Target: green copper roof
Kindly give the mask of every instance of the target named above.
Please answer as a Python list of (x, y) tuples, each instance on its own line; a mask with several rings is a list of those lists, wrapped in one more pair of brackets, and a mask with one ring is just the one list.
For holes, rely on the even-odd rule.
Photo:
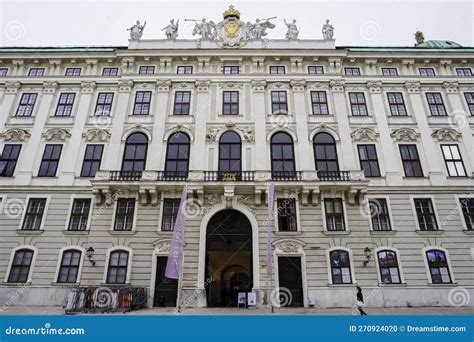
[(17, 53), (26, 52), (112, 52), (118, 49), (125, 49), (128, 47), (0, 47), (0, 53), (5, 52), (19, 52)]
[(416, 47), (419, 48), (433, 48), (437, 49), (456, 48), (461, 48), (463, 47), (459, 44), (452, 41), (444, 40), (429, 40), (425, 42), (417, 45)]

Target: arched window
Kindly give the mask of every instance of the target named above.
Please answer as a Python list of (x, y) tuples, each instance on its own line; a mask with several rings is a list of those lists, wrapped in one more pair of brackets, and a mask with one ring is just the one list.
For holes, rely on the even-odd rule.
[(148, 140), (145, 134), (141, 133), (133, 133), (126, 140), (121, 172), (126, 172), (132, 172), (131, 173), (143, 171), (145, 168), (148, 144)]
[(272, 171), (272, 178), (276, 179), (280, 178), (293, 177), (295, 176), (295, 160), (294, 155), (293, 140), (291, 136), (286, 133), (280, 132), (274, 134), (271, 139), (271, 155), (272, 165), (271, 163)]
[(399, 270), (397, 256), (395, 252), (390, 250), (382, 250), (377, 253), (378, 262), (381, 280), (382, 283), (387, 284), (397, 284), (401, 283), (400, 275)]
[(334, 139), (331, 135), (327, 133), (322, 132), (315, 135), (313, 139), (313, 145), (315, 162), (316, 170), (318, 171), (318, 175), (327, 176), (331, 174), (331, 172), (338, 172), (339, 170), (336, 147), (336, 143)]
[(82, 252), (79, 250), (73, 249), (63, 250), (61, 262), (59, 270), (57, 282), (60, 283), (76, 283), (79, 272), (79, 267), (80, 267)]
[(349, 253), (344, 250), (334, 250), (329, 253), (332, 279), (332, 284), (351, 284), (352, 280), (350, 262)]
[(234, 172), (239, 173), (241, 170), (241, 140), (239, 135), (235, 132), (231, 131), (227, 131), (220, 137), (219, 144), (219, 162), (218, 169), (220, 174), (227, 172)]
[(187, 134), (181, 132), (177, 132), (170, 136), (168, 140), (165, 167), (165, 178), (182, 178), (186, 179), (188, 175), (189, 166), (190, 144), (190, 140)]
[(20, 249), (15, 252), (12, 262), (8, 279), (8, 283), (25, 283), (27, 282), (33, 258), (34, 251), (30, 249)]
[(450, 273), (449, 268), (447, 257), (445, 252), (441, 250), (434, 249), (426, 251), (426, 257), (428, 265), (430, 272), (432, 283), (451, 283), (452, 281)]
[(106, 282), (108, 284), (122, 284), (126, 283), (127, 274), (128, 266), (129, 253), (125, 250), (115, 250), (110, 253), (108, 268)]

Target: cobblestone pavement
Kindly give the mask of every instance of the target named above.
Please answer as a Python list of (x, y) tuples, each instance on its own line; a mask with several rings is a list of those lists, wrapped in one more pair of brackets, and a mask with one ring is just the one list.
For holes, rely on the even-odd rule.
[[(190, 308), (182, 309), (179, 314), (175, 308), (154, 308), (128, 312), (130, 313), (113, 313), (113, 315), (179, 315), (256, 315), (300, 315), (304, 316), (313, 315), (332, 315), (350, 316), (356, 313), (352, 308), (327, 308), (303, 309), (297, 308), (293, 309), (287, 308), (277, 308), (273, 314), (270, 309), (218, 308)], [(432, 307), (402, 308), (372, 308), (368, 307), (363, 309), (370, 315), (380, 315), (384, 316), (395, 315), (448, 315), (474, 315), (474, 307)], [(64, 310), (59, 307), (8, 307), (0, 311), (0, 315), (65, 315)], [(99, 313), (94, 315), (104, 315)]]

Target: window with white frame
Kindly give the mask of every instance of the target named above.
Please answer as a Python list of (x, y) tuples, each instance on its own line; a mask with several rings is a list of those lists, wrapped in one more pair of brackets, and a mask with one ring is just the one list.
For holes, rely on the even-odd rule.
[(108, 92), (101, 92), (98, 94), (95, 112), (96, 117), (97, 116), (108, 116), (111, 114), (112, 104), (114, 96), (114, 93)]
[(135, 96), (135, 100), (133, 112), (133, 115), (148, 115), (150, 112), (151, 97), (152, 95), (151, 91), (137, 91)]
[(107, 284), (125, 284), (126, 282), (128, 268), (129, 252), (125, 250), (115, 250), (110, 252), (109, 259), (106, 281)]
[(470, 112), (471, 116), (474, 116), (474, 92), (466, 92), (465, 94), (464, 92), (466, 102)]
[(420, 76), (425, 76), (423, 77), (430, 76), (435, 76), (435, 72), (434, 68), (418, 68)]
[(432, 283), (436, 284), (443, 283), (451, 283), (452, 281), (446, 254), (443, 250), (433, 249), (425, 252)]
[(38, 230), (41, 228), (43, 219), (45, 212), (47, 200), (46, 198), (30, 198), (27, 206), (25, 214), (23, 219), (22, 230)]
[(329, 253), (331, 273), (332, 277), (332, 284), (351, 284), (352, 282), (351, 269), (349, 252), (342, 250), (334, 250)]
[(466, 173), (458, 145), (452, 144), (441, 145), (443, 156), (449, 177), (465, 177)]
[(8, 283), (27, 283), (29, 275), (32, 264), (34, 254), (33, 250), (27, 248), (23, 248), (16, 251), (14, 255), (11, 263), (10, 272), (8, 278)]
[(429, 92), (431, 93), (426, 93), (426, 97), (430, 112), (432, 116), (446, 116), (447, 114), (446, 110), (441, 93), (433, 92)]
[(398, 76), (398, 72), (397, 68), (389, 67), (384, 67), (383, 69), (382, 67), (382, 72), (383, 76)]
[(38, 174), (38, 177), (55, 177), (57, 172), (58, 167), (62, 150), (62, 144), (47, 144), (45, 147)]
[(192, 74), (193, 72), (193, 67), (191, 66), (178, 66), (177, 69), (177, 74)]
[(384, 284), (400, 284), (401, 282), (399, 268), (398, 264), (397, 255), (394, 251), (388, 250), (382, 250), (377, 252), (378, 263), (381, 281)]
[(178, 213), (180, 204), (180, 200), (178, 197), (177, 199), (173, 198), (166, 198), (163, 200), (162, 223), (161, 231), (173, 231), (176, 220)]
[(458, 76), (465, 76), (470, 77), (468, 76), (473, 76), (473, 74), (471, 68), (456, 68), (456, 72)]
[(0, 68), (0, 77), (2, 77), (7, 76), (8, 72), (8, 68)]
[(345, 75), (348, 76), (359, 76), (361, 75), (360, 68), (358, 67), (345, 67), (344, 70)]
[(329, 114), (328, 107), (327, 95), (325, 91), (311, 91), (310, 96), (311, 96), (311, 100), (313, 115), (327, 115)]
[(103, 68), (102, 72), (102, 76), (117, 76), (118, 74), (118, 68)]
[(175, 94), (174, 109), (173, 114), (176, 115), (189, 115), (190, 113), (191, 92), (189, 91), (176, 91)]
[(37, 97), (37, 93), (23, 93), (20, 100), (16, 113), (16, 116), (24, 117), (28, 117), (31, 116), (34, 108)]
[(76, 283), (78, 279), (79, 270), (82, 256), (82, 251), (75, 249), (69, 249), (63, 251), (59, 270), (57, 282), (60, 283)]
[(471, 198), (459, 198), (462, 214), (467, 230), (474, 230), (474, 198), (470, 197)]
[(363, 92), (350, 92), (349, 95), (350, 102), (352, 115), (355, 116), (367, 116), (368, 114), (366, 103), (365, 96)]
[(114, 228), (115, 231), (132, 231), (133, 227), (135, 208), (136, 202), (135, 198), (121, 198), (117, 200), (116, 213)]
[(270, 74), (285, 74), (285, 66), (270, 66), (269, 68)]
[(154, 74), (155, 72), (155, 66), (140, 66), (139, 69), (139, 74)]
[(389, 209), (388, 207), (387, 200), (383, 198), (374, 198), (369, 200), (369, 211), (371, 216), (372, 226), (374, 231), (388, 231), (392, 230), (390, 219)]
[(0, 156), (0, 177), (13, 177), (14, 173), (22, 146), (21, 144), (5, 144), (3, 148), (2, 154)]
[(315, 75), (320, 75), (324, 74), (324, 70), (323, 66), (308, 66), (308, 74), (312, 75), (317, 74)]
[(296, 203), (296, 199), (292, 198), (277, 199), (277, 205), (278, 227), (279, 231), (297, 231), (297, 222)]
[(403, 94), (400, 92), (388, 92), (387, 95), (389, 105), (391, 114), (393, 116), (405, 116), (408, 114), (407, 113), (404, 101)]
[(223, 74), (239, 74), (240, 70), (239, 66), (224, 66), (223, 69)]
[(65, 76), (80, 76), (81, 74), (81, 68), (67, 68), (65, 74)]
[(37, 77), (43, 76), (44, 74), (45, 69), (43, 68), (30, 68), (28, 72), (28, 76)]
[(345, 224), (344, 213), (343, 202), (341, 198), (325, 198), (324, 201), (325, 217), (326, 223), (326, 227), (327, 231), (342, 231), (346, 230)]
[(72, 110), (74, 103), (76, 93), (61, 93), (59, 99), (57, 107), (55, 114), (55, 116), (60, 116), (64, 117), (67, 116), (71, 116)]
[(83, 231), (87, 230), (91, 206), (91, 199), (87, 198), (75, 198), (73, 201), (68, 228), (69, 231)]
[(431, 198), (414, 198), (414, 202), (418, 223), (419, 229), (425, 231), (438, 230), (438, 225), (434, 208)]

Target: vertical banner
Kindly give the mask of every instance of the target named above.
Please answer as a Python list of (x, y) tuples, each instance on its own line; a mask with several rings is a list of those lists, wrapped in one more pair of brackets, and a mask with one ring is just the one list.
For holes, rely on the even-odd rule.
[(272, 274), (273, 259), (272, 252), (272, 236), (273, 216), (274, 194), (275, 190), (273, 181), (268, 184), (267, 194), (268, 192), (268, 223), (267, 230), (266, 253), (266, 265), (267, 273), (270, 277)]
[(187, 185), (185, 185), (181, 196), (180, 204), (177, 216), (174, 227), (172, 239), (165, 272), (165, 277), (175, 279), (180, 279), (183, 259), (184, 239), (184, 232), (186, 211), (187, 193)]

